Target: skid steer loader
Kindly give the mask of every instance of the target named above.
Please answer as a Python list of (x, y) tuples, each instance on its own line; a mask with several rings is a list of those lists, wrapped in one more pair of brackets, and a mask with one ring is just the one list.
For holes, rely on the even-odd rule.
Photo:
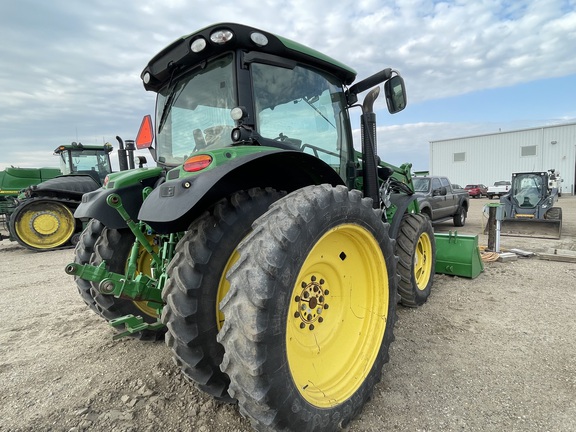
[(558, 189), (550, 186), (549, 172), (529, 172), (513, 173), (509, 194), (500, 198), (500, 202), (503, 207), (503, 220), (501, 221), (500, 234), (510, 236), (546, 238), (557, 239), (561, 238), (562, 222), (562, 208), (554, 206), (558, 198)]

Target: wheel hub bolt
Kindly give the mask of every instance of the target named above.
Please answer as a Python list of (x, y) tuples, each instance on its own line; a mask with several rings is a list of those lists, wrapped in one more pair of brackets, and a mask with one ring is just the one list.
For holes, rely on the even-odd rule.
[(326, 298), (329, 294), (329, 290), (321, 286), (327, 282), (325, 280), (314, 275), (310, 275), (309, 282), (304, 280), (299, 283), (302, 289), (300, 294), (294, 296), (294, 301), (299, 304), (293, 316), (300, 321), (299, 326), (302, 330), (307, 327), (310, 331), (315, 329), (315, 323), (322, 323), (325, 318), (320, 316), (328, 306), (325, 302)]

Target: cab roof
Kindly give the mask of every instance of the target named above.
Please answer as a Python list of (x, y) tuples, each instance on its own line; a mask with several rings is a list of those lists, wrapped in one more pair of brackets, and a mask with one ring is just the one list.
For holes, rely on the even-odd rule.
[[(218, 23), (204, 28), (194, 33), (181, 37), (166, 47), (151, 59), (141, 74), (145, 89), (156, 92), (169, 82), (174, 71), (186, 69), (191, 66), (198, 64), (222, 53), (236, 50), (249, 51), (255, 51), (276, 56), (318, 68), (335, 76), (345, 85), (353, 84), (357, 74), (355, 70), (324, 54), (294, 41), (268, 32), (244, 25), (232, 23)], [(233, 32), (233, 36), (227, 43), (217, 43), (212, 41), (210, 37), (214, 32), (225, 30)], [(205, 39), (206, 46), (201, 52), (193, 52), (190, 44), (199, 39)], [(255, 32), (264, 35), (268, 42), (264, 45), (257, 44), (251, 37)]]

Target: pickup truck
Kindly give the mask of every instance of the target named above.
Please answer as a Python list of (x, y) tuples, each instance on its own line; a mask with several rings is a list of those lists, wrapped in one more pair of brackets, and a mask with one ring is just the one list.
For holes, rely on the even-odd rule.
[(486, 194), (489, 199), (496, 197), (500, 198), (500, 197), (505, 195), (508, 194), (511, 185), (511, 181), (496, 181), (493, 186), (488, 187), (487, 194)]
[(415, 193), (421, 212), (431, 219), (432, 222), (441, 222), (447, 220), (452, 219), (455, 226), (460, 227), (464, 226), (469, 208), (469, 196), (467, 191), (460, 189), (455, 189), (447, 177), (435, 176), (419, 176), (413, 178)]

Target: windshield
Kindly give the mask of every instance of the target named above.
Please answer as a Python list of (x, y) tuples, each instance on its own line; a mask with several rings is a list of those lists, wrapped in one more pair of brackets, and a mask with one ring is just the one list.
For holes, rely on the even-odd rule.
[(414, 188), (415, 192), (428, 192), (430, 183), (430, 180), (426, 178), (416, 177), (413, 180)]
[(73, 173), (80, 173), (89, 171), (96, 172), (102, 181), (111, 171), (110, 161), (106, 153), (101, 150), (71, 150), (60, 152), (60, 167), (63, 174), (66, 175)]
[(170, 165), (177, 165), (183, 163), (190, 154), (203, 149), (224, 147), (230, 144), (230, 136), (234, 123), (230, 115), (230, 110), (237, 106), (237, 102), (234, 85), (233, 58), (232, 54), (228, 54), (211, 62), (203, 68), (195, 69), (186, 79), (178, 81), (175, 86), (168, 86), (158, 93), (156, 115), (156, 122), (159, 130), (157, 136), (157, 155), (159, 162)]
[(347, 133), (340, 125), (346, 124), (345, 118), (346, 114), (344, 92), (330, 76), (326, 76), (317, 71), (298, 66), (291, 69), (257, 63), (252, 64), (252, 76), (254, 92), (254, 102), (257, 115), (257, 131), (263, 137), (279, 141), (290, 141), (296, 149), (315, 156), (323, 160), (344, 176), (347, 153)]
[(546, 187), (546, 185), (541, 176), (537, 174), (522, 174), (515, 177), (513, 181), (514, 182), (513, 187), (514, 193), (513, 198), (516, 200), (520, 207), (534, 207), (538, 204), (542, 197)]
[[(254, 125), (259, 136), (277, 142), (262, 140), (257, 144), (297, 150), (313, 155), (323, 160), (335, 169), (341, 176), (345, 178), (349, 132), (342, 125), (348, 124), (344, 92), (335, 79), (318, 71), (299, 66), (288, 68), (253, 62), (250, 66), (253, 93)], [(157, 160), (164, 165), (177, 165), (183, 163), (193, 152), (227, 147), (232, 144), (230, 136), (235, 124), (230, 115), (231, 110), (239, 105), (235, 84), (234, 57), (231, 52), (221, 57), (202, 64), (187, 75), (162, 89), (158, 95), (156, 109), (157, 141)]]

